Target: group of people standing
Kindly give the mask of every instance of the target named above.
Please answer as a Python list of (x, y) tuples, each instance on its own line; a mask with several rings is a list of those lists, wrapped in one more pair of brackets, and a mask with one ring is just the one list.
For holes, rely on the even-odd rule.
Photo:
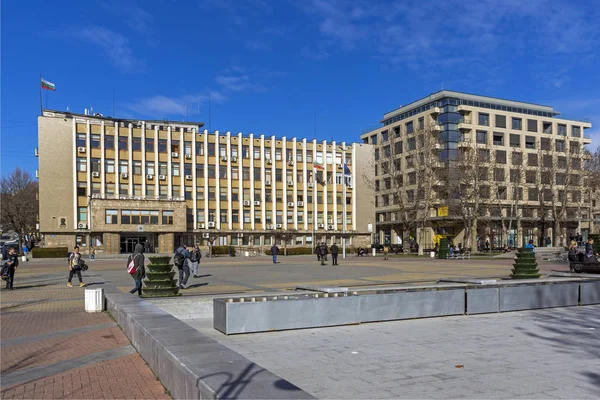
[(327, 257), (329, 253), (331, 253), (332, 265), (338, 265), (338, 259), (339, 249), (336, 243), (332, 244), (328, 250), (327, 244), (323, 242), (316, 245), (315, 249), (315, 253), (317, 256), (317, 260), (321, 262), (321, 265), (325, 265), (327, 261)]

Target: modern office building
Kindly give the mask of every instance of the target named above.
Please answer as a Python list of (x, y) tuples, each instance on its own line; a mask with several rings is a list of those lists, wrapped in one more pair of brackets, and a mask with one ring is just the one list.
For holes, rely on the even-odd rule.
[(373, 147), (360, 143), (343, 143), (238, 133), (201, 131), (202, 123), (145, 120), (127, 120), (58, 111), (45, 110), (38, 119), (39, 136), (40, 228), (46, 246), (91, 247), (109, 253), (131, 253), (136, 243), (144, 243), (153, 252), (170, 253), (179, 245), (207, 244), (265, 248), (284, 240), (287, 246), (313, 246), (315, 242), (341, 243), (344, 235), (348, 246), (368, 245), (371, 241), (370, 229), (374, 221), (373, 195), (368, 184)]
[[(464, 243), (465, 214), (478, 215), (478, 231), (469, 233), (472, 242), (485, 243), (486, 239), (493, 245), (520, 245), (525, 241), (550, 236), (553, 243), (564, 242), (575, 231), (588, 232), (592, 222), (592, 206), (585, 177), (585, 163), (589, 157), (584, 147), (592, 141), (585, 131), (591, 127), (590, 121), (564, 118), (553, 107), (443, 90), (384, 114), (380, 126), (361, 134), (362, 143), (374, 145), (374, 180), (377, 241), (395, 243), (404, 228), (400, 214), (418, 197), (429, 199), (414, 216), (427, 221), (424, 228), (408, 233), (415, 238), (421, 237), (425, 248), (433, 247), (437, 235), (453, 236), (456, 243)], [(452, 189), (465, 176), (476, 176), (479, 181), (462, 182), (463, 188)], [(467, 200), (461, 192), (466, 187), (472, 187), (473, 200)], [(417, 184), (429, 177), (434, 180), (418, 189)], [(553, 230), (560, 217), (560, 232)], [(474, 168), (481, 172), (472, 173)]]

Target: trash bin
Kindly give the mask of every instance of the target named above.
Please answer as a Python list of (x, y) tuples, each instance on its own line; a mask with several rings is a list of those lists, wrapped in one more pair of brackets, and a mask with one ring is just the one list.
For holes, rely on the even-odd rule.
[(27, 257), (26, 255), (22, 255), (21, 260), (23, 262), (27, 262)]
[(435, 258), (435, 251), (430, 251), (430, 258)]
[(85, 311), (89, 313), (98, 312), (102, 312), (104, 308), (104, 303), (103, 288), (97, 288), (95, 289), (85, 289)]
[(244, 255), (245, 257), (249, 257), (250, 254), (249, 251), (244, 251)]

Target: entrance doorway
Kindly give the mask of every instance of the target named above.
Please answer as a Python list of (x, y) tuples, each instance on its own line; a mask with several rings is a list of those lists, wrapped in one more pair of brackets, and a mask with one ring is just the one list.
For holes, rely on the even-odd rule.
[(137, 235), (127, 234), (120, 236), (120, 252), (122, 253), (129, 254), (133, 253), (136, 245), (141, 243), (144, 247), (144, 253), (152, 253), (155, 251), (154, 238), (155, 235), (151, 234)]

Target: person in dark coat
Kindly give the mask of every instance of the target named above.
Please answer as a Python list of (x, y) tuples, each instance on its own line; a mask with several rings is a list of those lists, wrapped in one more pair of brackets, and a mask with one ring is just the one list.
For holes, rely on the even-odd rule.
[(18, 266), (19, 261), (17, 256), (15, 247), (11, 247), (6, 251), (2, 250), (2, 263), (1, 261), (2, 269), (2, 279), (6, 280), (6, 290), (13, 290), (13, 284), (15, 271)]
[(130, 292), (132, 295), (138, 292), (138, 296), (142, 297), (142, 281), (145, 277), (145, 265), (144, 267), (145, 260), (143, 252), (144, 247), (141, 243), (137, 243), (134, 249), (134, 252), (130, 258), (127, 264), (131, 261), (131, 257), (133, 257), (134, 264), (136, 271), (135, 273), (131, 275), (135, 282), (135, 286)]
[(271, 249), (272, 256), (273, 260), (273, 263), (276, 264), (277, 262), (277, 257), (279, 250), (279, 248), (274, 244)]
[(320, 244), (317, 244), (315, 247), (315, 253), (317, 256), (317, 261), (320, 261), (321, 259), (321, 248)]
[(332, 265), (338, 265), (338, 256), (339, 250), (337, 244), (334, 243), (331, 247), (330, 249), (332, 258)]
[(322, 242), (321, 247), (321, 253), (320, 251), (321, 257), (321, 265), (325, 265), (326, 261), (327, 261), (328, 249), (326, 244)]
[(587, 263), (597, 263), (596, 254), (593, 247), (594, 241), (593, 239), (589, 239), (585, 246), (585, 251), (584, 262)]

